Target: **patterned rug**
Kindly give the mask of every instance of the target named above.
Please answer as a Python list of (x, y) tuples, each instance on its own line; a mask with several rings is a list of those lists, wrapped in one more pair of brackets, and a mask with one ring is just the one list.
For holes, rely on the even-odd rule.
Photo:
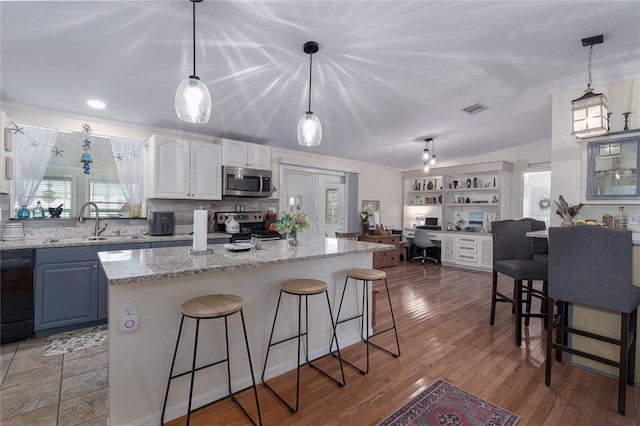
[(56, 334), (48, 337), (44, 349), (44, 356), (52, 356), (77, 351), (79, 350), (101, 345), (107, 342), (108, 333), (107, 325), (102, 325)]
[(486, 401), (442, 380), (438, 379), (431, 386), (380, 423), (379, 426), (408, 426), (427, 425), (482, 426), (486, 425), (507, 426), (514, 425), (519, 421), (520, 417)]

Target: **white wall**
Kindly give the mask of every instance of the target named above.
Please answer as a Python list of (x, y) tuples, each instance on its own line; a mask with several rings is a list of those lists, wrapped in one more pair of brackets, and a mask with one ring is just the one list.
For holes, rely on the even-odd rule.
[[(329, 168), (356, 170), (360, 172), (358, 206), (363, 199), (380, 201), (382, 223), (390, 228), (402, 228), (402, 179), (400, 170), (367, 164), (338, 158), (285, 150), (272, 149), (272, 167), (273, 175), (272, 182), (279, 182), (279, 168), (277, 162), (280, 157), (291, 158), (306, 162), (322, 164)], [(7, 108), (6, 112), (13, 121), (28, 124), (59, 129), (80, 131), (84, 123), (90, 124), (94, 134), (136, 139), (145, 139), (154, 134), (179, 136), (186, 139), (207, 142), (216, 141), (215, 137), (162, 129), (145, 128), (131, 124), (97, 120), (91, 117), (84, 117), (57, 115), (47, 111), (31, 111)], [(275, 192), (272, 197), (277, 199), (281, 193)]]
[[(552, 103), (552, 117), (551, 168), (552, 172), (551, 183), (551, 199), (556, 201), (561, 194), (571, 206), (585, 200), (585, 195), (582, 191), (584, 178), (586, 180), (586, 157), (587, 141), (583, 142), (571, 135), (572, 128), (571, 101), (579, 97), (583, 94), (582, 88), (553, 94)], [(608, 100), (609, 110), (612, 114), (610, 122), (610, 132), (623, 131), (624, 121), (621, 113), (630, 111), (629, 129), (640, 129), (640, 79), (627, 81), (605, 84), (594, 84), (595, 92), (605, 94)], [(626, 211), (640, 211), (638, 205), (614, 203), (610, 204), (594, 203), (587, 204), (582, 210), (579, 217), (585, 219), (594, 219), (600, 222), (604, 213), (616, 214), (618, 205), (624, 205)], [(551, 221), (551, 226), (559, 226), (561, 221), (560, 216), (553, 214)]]

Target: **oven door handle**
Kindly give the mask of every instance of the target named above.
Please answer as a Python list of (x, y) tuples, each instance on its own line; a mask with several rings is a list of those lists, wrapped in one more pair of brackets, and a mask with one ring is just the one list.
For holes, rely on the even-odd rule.
[(274, 241), (279, 240), (282, 238), (280, 237), (265, 237), (267, 238), (262, 238), (262, 241)]
[(238, 239), (234, 240), (234, 243), (250, 243), (251, 241), (251, 239)]

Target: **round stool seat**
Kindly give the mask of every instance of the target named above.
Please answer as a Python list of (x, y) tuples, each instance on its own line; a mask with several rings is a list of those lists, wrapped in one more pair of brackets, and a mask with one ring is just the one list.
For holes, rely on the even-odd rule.
[(181, 305), (182, 314), (188, 317), (197, 318), (212, 318), (224, 316), (232, 314), (240, 310), (243, 306), (244, 301), (241, 297), (229, 294), (212, 294), (189, 299)]
[(327, 288), (327, 284), (323, 281), (314, 279), (293, 279), (282, 282), (281, 287), (282, 290), (288, 293), (298, 295), (307, 295), (316, 294), (324, 292)]
[(367, 281), (386, 279), (386, 272), (380, 270), (374, 269), (360, 268), (362, 269), (351, 269), (347, 271), (347, 276), (354, 279), (363, 280), (369, 280)]

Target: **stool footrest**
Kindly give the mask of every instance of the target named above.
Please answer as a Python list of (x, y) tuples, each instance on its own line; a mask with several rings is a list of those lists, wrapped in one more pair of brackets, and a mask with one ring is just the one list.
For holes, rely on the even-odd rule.
[(339, 324), (350, 321), (354, 319), (362, 318), (363, 316), (363, 314), (359, 314), (354, 316), (353, 316), (349, 318), (341, 319), (343, 320), (336, 321), (336, 325)]
[[(228, 359), (225, 359), (212, 363), (197, 368), (193, 371), (195, 372), (220, 364), (224, 362), (228, 362)], [(176, 378), (181, 377), (185, 375), (193, 373), (190, 370), (188, 371), (171, 376), (169, 379), (172, 380)]]
[[(298, 339), (298, 335), (294, 335), (296, 336), (292, 336), (272, 343), (267, 347), (272, 347), (282, 343), (284, 343), (294, 339)], [(300, 334), (300, 336), (306, 336), (307, 334), (307, 332), (303, 332), (305, 333)]]

